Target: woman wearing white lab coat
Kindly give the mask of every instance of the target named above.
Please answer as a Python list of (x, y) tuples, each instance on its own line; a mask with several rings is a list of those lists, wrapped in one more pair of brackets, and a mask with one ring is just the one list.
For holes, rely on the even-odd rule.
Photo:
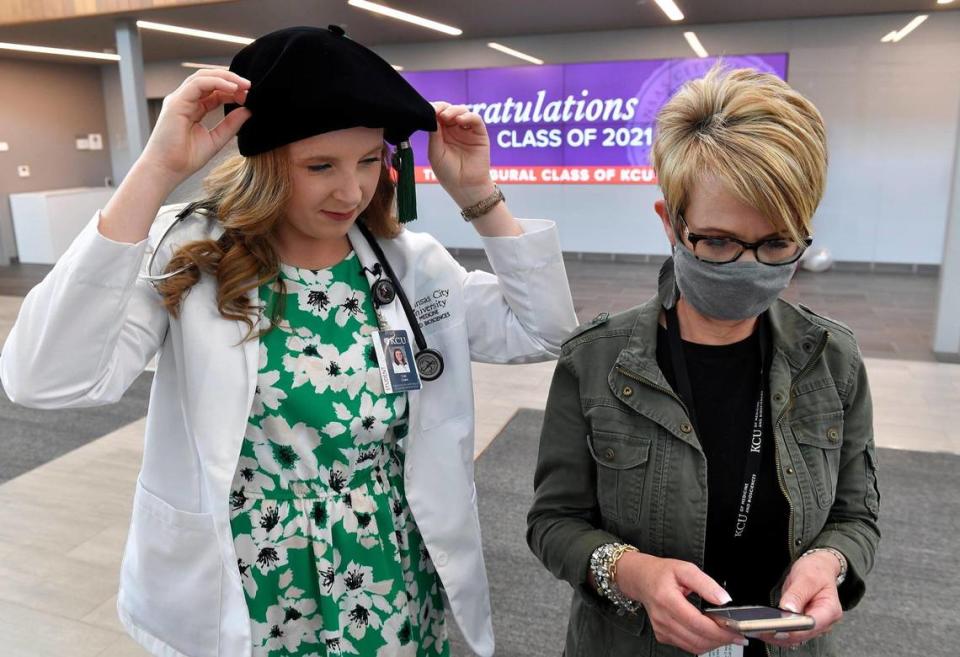
[[(225, 224), (212, 214), (186, 217), (159, 241), (184, 207), (160, 205), (176, 186), (209, 161), (252, 116), (247, 107), (234, 108), (214, 130), (205, 130), (199, 120), (224, 103), (243, 105), (257, 85), (231, 71), (200, 70), (169, 96), (146, 148), (108, 204), (90, 222), (44, 280), (28, 294), (0, 358), (0, 381), (13, 402), (41, 409), (94, 406), (116, 402), (154, 356), (159, 354), (146, 421), (144, 458), (134, 494), (134, 508), (121, 571), (118, 612), (127, 631), (152, 654), (175, 657), (250, 656), (251, 630), (231, 527), (230, 495), (257, 385), (259, 349), (249, 321), (226, 317), (218, 307), (218, 277), (203, 270), (171, 311), (152, 283), (141, 278), (150, 253), (157, 251), (152, 273), (161, 272), (185, 243), (222, 237)], [(432, 236), (403, 229), (394, 238), (377, 240), (411, 304), (428, 298), (435, 311), (419, 316), (428, 347), (444, 355), (443, 376), (408, 394), (408, 425), (402, 474), (408, 506), (448, 598), (451, 615), (476, 655), (493, 655), (494, 645), (473, 478), (474, 418), (471, 361), (515, 363), (552, 359), (576, 322), (554, 223), (537, 220), (516, 220), (501, 201), (473, 222), (495, 273), (466, 272)], [(362, 162), (356, 155), (384, 130), (366, 126), (320, 133), (289, 143), (294, 200), (273, 233), (279, 259), (313, 268), (331, 265), (352, 249), (372, 284), (379, 260), (356, 225), (378, 182), (381, 163)], [(435, 104), (438, 131), (430, 135), (430, 162), (442, 186), (463, 209), (490, 197), (496, 191), (489, 177), (489, 142), (481, 119), (464, 107)], [(332, 162), (323, 181), (298, 174), (294, 154), (318, 146)], [(399, 298), (378, 308), (382, 327), (414, 334)], [(257, 309), (256, 284), (246, 296)], [(338, 213), (353, 207), (347, 220)]]

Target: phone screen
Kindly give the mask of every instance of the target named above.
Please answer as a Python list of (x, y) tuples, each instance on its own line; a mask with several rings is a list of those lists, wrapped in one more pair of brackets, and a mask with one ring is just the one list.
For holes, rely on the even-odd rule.
[(763, 620), (785, 618), (790, 618), (796, 615), (791, 612), (769, 607), (755, 606), (749, 607), (737, 607), (713, 609), (707, 610), (713, 615), (726, 617), (734, 620), (741, 621)]

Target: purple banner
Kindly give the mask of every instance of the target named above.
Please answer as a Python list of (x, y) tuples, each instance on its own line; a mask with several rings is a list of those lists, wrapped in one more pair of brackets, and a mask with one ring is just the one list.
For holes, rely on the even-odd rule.
[[(687, 81), (701, 77), (717, 62), (717, 58), (692, 58), (688, 59), (644, 60), (461, 70), (404, 72), (404, 77), (428, 99), (468, 105), (484, 119), (491, 137), (491, 157), (495, 177), (504, 182), (652, 182), (649, 175), (636, 175), (649, 169), (649, 153), (654, 135), (656, 114), (665, 102)], [(788, 56), (784, 53), (723, 57), (728, 68), (752, 68), (786, 78)], [(419, 132), (413, 139), (419, 182), (434, 182), (427, 166), (427, 135)], [(617, 173), (636, 168), (631, 178)], [(597, 178), (596, 171), (606, 169), (608, 173)], [(528, 175), (517, 175), (523, 169)]]

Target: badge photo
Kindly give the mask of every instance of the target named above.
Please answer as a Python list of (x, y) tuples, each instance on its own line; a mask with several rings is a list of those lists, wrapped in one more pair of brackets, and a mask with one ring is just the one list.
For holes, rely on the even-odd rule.
[(421, 389), (422, 385), (411, 346), (409, 337), (405, 330), (381, 330), (372, 333), (373, 344), (377, 357), (381, 376), (385, 392), (392, 393)]

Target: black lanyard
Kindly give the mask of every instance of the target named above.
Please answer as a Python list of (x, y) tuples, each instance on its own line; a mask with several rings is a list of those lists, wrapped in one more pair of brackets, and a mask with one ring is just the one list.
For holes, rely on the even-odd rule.
[[(739, 494), (739, 502), (734, 524), (733, 539), (739, 539), (744, 535), (753, 504), (753, 497), (761, 468), (764, 427), (764, 416), (766, 408), (765, 389), (765, 380), (768, 369), (767, 322), (766, 313), (759, 318), (758, 327), (761, 355), (761, 363), (754, 417), (748, 444), (745, 462), (743, 482)], [(670, 352), (676, 382), (679, 388), (678, 393), (686, 406), (696, 434), (702, 439), (703, 435), (700, 431), (689, 374), (681, 338), (676, 306), (665, 311)]]

